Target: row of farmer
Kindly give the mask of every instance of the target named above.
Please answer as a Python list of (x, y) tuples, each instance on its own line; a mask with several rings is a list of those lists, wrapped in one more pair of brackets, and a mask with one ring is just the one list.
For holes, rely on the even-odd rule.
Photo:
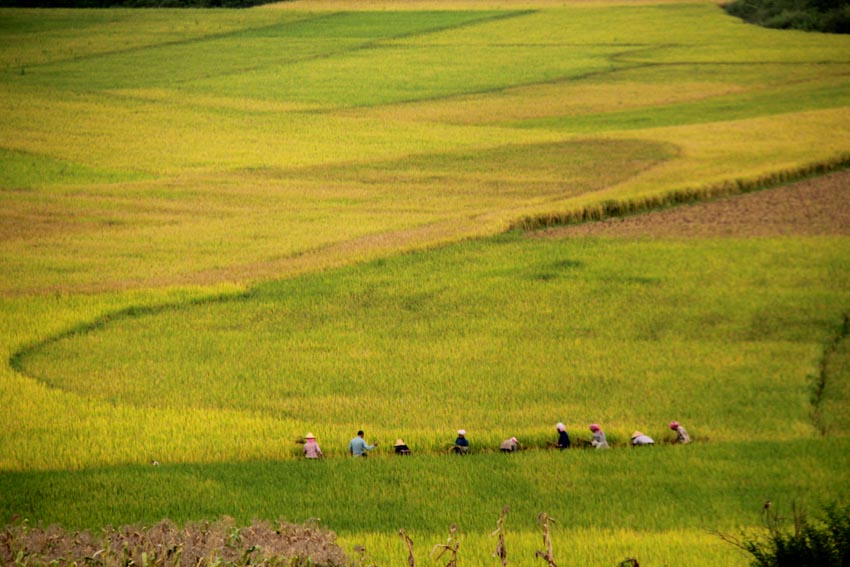
[[(610, 448), (604, 432), (600, 426), (594, 423), (589, 426), (592, 436), (589, 442), (581, 440), (597, 449)], [(572, 444), (564, 423), (559, 423), (555, 425), (558, 433), (558, 440), (552, 446), (562, 450), (570, 448)], [(678, 421), (673, 421), (669, 423), (670, 429), (676, 432), (676, 438), (673, 443), (686, 444), (691, 441), (689, 434)], [(455, 453), (466, 454), (469, 450), (469, 444), (464, 430), (459, 430), (453, 449)], [(631, 436), (630, 441), (632, 446), (647, 446), (654, 445), (654, 440), (640, 431), (635, 431)], [(519, 444), (516, 436), (504, 441), (500, 444), (500, 452), (513, 452), (519, 450)]]
[[(592, 438), (589, 444), (598, 449), (609, 448), (605, 434), (598, 424), (590, 424), (589, 428), (592, 433)], [(685, 428), (677, 421), (671, 421), (668, 425), (670, 429), (677, 433), (673, 443), (686, 444), (692, 440)], [(650, 446), (655, 444), (654, 440), (640, 431), (636, 431), (631, 435), (630, 442), (632, 446)], [(559, 441), (557, 446), (562, 449), (570, 447), (570, 441), (563, 424), (560, 423), (555, 426), (559, 432)]]
[[(364, 431), (360, 430), (357, 434), (349, 443), (349, 454), (354, 457), (364, 457), (378, 446), (378, 441), (373, 444), (366, 443)], [(594, 423), (589, 426), (592, 436), (591, 440), (584, 442), (598, 449), (604, 449), (609, 447), (605, 434), (599, 425)], [(315, 436), (309, 432), (305, 437), (304, 448), (305, 457), (309, 459), (317, 459), (323, 456)], [(470, 450), (470, 444), (464, 429), (457, 431), (457, 437), (451, 449), (455, 454), (467, 454)], [(555, 425), (558, 433), (558, 440), (552, 446), (561, 450), (570, 448), (572, 444), (564, 423), (559, 423)], [(687, 444), (691, 439), (684, 427), (676, 421), (671, 421), (668, 427), (677, 434), (674, 443)], [(653, 439), (639, 431), (635, 431), (632, 435), (630, 443), (634, 446), (650, 446), (655, 444)], [(499, 449), (503, 452), (516, 452), (519, 448), (519, 443), (516, 437), (512, 437), (501, 442)], [(411, 455), (411, 450), (402, 439), (398, 439), (393, 445), (394, 451), (398, 455)]]

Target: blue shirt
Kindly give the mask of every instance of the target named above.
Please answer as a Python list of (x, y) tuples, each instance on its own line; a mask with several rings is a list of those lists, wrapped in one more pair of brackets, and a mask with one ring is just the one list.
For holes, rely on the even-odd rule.
[(350, 451), (353, 456), (362, 456), (366, 453), (364, 452), (374, 449), (374, 445), (368, 445), (362, 437), (358, 436), (351, 440), (349, 445)]

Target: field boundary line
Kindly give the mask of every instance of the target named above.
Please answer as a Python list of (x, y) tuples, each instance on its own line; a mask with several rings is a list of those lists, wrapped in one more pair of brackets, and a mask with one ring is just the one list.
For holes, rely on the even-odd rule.
[(820, 362), (818, 374), (813, 385), (812, 402), (813, 409), (812, 414), (813, 425), (820, 435), (825, 437), (828, 436), (827, 428), (823, 421), (822, 405), (823, 405), (824, 394), (829, 378), (829, 372), (828, 370), (830, 357), (836, 353), (841, 343), (850, 336), (850, 313), (845, 313), (842, 322), (832, 340), (826, 347)]
[[(242, 34), (280, 27), (281, 21), (276, 23), (252, 27), (250, 25), (226, 31), (216, 32), (197, 36), (186, 39), (175, 39), (103, 51), (82, 54), (26, 65), (26, 69), (35, 69), (52, 66), (94, 60), (105, 57), (141, 52), (146, 50), (188, 45), (237, 36)], [(315, 17), (296, 20), (290, 23), (295, 24), (327, 17), (326, 15), (319, 15)]]
[[(209, 74), (204, 78), (219, 78), (237, 75), (247, 72), (267, 68), (274, 68), (279, 69), (308, 62), (331, 60), (338, 57), (342, 57), (359, 52), (382, 48), (386, 43), (475, 25), (532, 14), (536, 10), (513, 10), (511, 11), (500, 11), (496, 14), (489, 16), (454, 24), (439, 25), (419, 30), (372, 38), (350, 46), (345, 46), (325, 52), (301, 58), (283, 61), (273, 65), (263, 66), (253, 66), (217, 73)], [(338, 11), (294, 22), (296, 24), (307, 23), (349, 13)], [(177, 81), (177, 84), (191, 82), (197, 79), (189, 79), (185, 81)], [(249, 28), (249, 31), (267, 28)], [(266, 26), (270, 28), (276, 26)]]
[[(331, 59), (336, 56), (379, 48), (387, 42), (397, 41), (446, 31), (459, 29), (502, 20), (525, 16), (535, 13), (537, 10), (526, 9), (524, 10), (498, 10), (495, 14), (453, 24), (437, 25), (417, 30), (373, 38), (352, 46), (329, 52), (317, 54), (313, 56), (286, 62), (279, 65), (283, 67), (307, 61), (313, 61)], [(328, 17), (350, 13), (342, 11), (331, 13)]]
[(222, 292), (209, 296), (176, 301), (153, 305), (133, 305), (102, 314), (90, 320), (73, 325), (66, 329), (41, 339), (35, 340), (21, 346), (12, 353), (7, 360), (7, 366), (15, 372), (49, 387), (64, 392), (68, 390), (50, 384), (41, 378), (27, 371), (23, 364), (23, 358), (46, 346), (76, 335), (87, 334), (101, 329), (113, 322), (138, 317), (153, 315), (169, 311), (173, 311), (196, 306), (234, 301), (243, 301), (254, 295), (254, 287), (235, 292)]
[(660, 194), (620, 200), (611, 199), (569, 210), (522, 217), (510, 223), (507, 232), (516, 231), (530, 232), (563, 226), (574, 225), (614, 218), (618, 218), (688, 204), (706, 201), (763, 190), (844, 169), (850, 168), (850, 153), (844, 153), (830, 160), (815, 162), (794, 168), (778, 170), (772, 173), (755, 177), (732, 179), (697, 187), (687, 187)]

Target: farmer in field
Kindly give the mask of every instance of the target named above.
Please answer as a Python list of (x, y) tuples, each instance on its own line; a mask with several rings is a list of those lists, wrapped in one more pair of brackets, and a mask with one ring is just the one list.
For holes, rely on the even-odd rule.
[(323, 457), (323, 454), (316, 440), (314, 435), (312, 433), (308, 433), (305, 437), (304, 450), (305, 458), (310, 459), (318, 459)]
[(590, 424), (589, 428), (593, 435), (592, 437), (591, 444), (594, 448), (598, 449), (602, 449), (611, 448), (607, 442), (606, 437), (599, 425), (594, 423), (595, 424)]
[(409, 448), (402, 439), (398, 438), (394, 445), (395, 455), (410, 455), (411, 453)]
[(512, 437), (509, 439), (507, 439), (501, 442), (500, 447), (500, 451), (505, 453), (517, 451), (519, 447), (517, 437)]
[(558, 440), (555, 446), (561, 450), (565, 449), (570, 448), (571, 444), (569, 436), (566, 431), (565, 425), (560, 422), (556, 424), (556, 429), (558, 432)]
[(633, 447), (642, 446), (650, 446), (654, 445), (654, 440), (650, 437), (639, 431), (634, 431), (631, 437), (631, 443)]
[(466, 438), (466, 432), (463, 428), (457, 431), (457, 437), (453, 449), (454, 453), (461, 454), (467, 454), (469, 451), (469, 442)]
[(368, 445), (364, 438), (364, 430), (359, 430), (356, 437), (351, 440), (349, 446), (350, 454), (355, 457), (367, 457), (367, 452), (372, 450), (378, 445), (377, 441), (374, 445)]
[(680, 425), (678, 421), (672, 421), (669, 425), (670, 429), (677, 433), (677, 437), (674, 442), (680, 444), (686, 444), (691, 442), (691, 438), (685, 428)]

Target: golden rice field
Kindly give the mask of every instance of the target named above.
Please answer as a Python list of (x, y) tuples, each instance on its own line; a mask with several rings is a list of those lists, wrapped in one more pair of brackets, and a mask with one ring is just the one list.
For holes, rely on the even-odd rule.
[[(422, 565), (453, 522), (463, 531), (462, 565), (494, 565), (492, 529), (507, 504), (511, 563), (530, 566), (541, 543), (536, 514), (550, 512), (559, 566), (612, 566), (629, 555), (645, 565), (745, 566), (746, 557), (710, 533), (758, 527), (762, 502), (821, 504), (849, 499), (847, 317), (850, 312), (850, 241), (842, 230), (690, 235), (688, 219), (675, 234), (618, 233), (529, 238), (515, 230), (577, 218), (596, 218), (755, 190), (846, 167), (850, 161), (850, 37), (756, 28), (729, 17), (714, 2), (555, 0), (365, 0), (296, 0), (245, 10), (76, 10), (0, 9), (0, 348), (0, 519), (25, 518), (77, 528), (143, 522), (315, 518), (338, 533), (347, 549), (362, 543), (380, 567), (407, 561), (398, 528), (410, 530)], [(587, 423), (602, 422), (614, 447), (610, 452), (545, 450), (561, 420), (574, 438), (589, 438)], [(380, 444), (375, 457), (359, 463), (345, 457), (348, 439), (361, 427)], [(469, 428), (476, 451), (466, 460), (444, 454), (459, 427)], [(305, 464), (296, 439), (315, 430), (328, 459)], [(688, 447), (672, 447), (666, 423), (683, 420), (698, 440)], [(635, 428), (654, 436), (659, 446), (644, 452), (626, 447)], [(501, 439), (515, 434), (529, 450), (508, 457), (494, 451)], [(387, 446), (402, 435), (415, 450), (410, 460), (394, 459)]]

